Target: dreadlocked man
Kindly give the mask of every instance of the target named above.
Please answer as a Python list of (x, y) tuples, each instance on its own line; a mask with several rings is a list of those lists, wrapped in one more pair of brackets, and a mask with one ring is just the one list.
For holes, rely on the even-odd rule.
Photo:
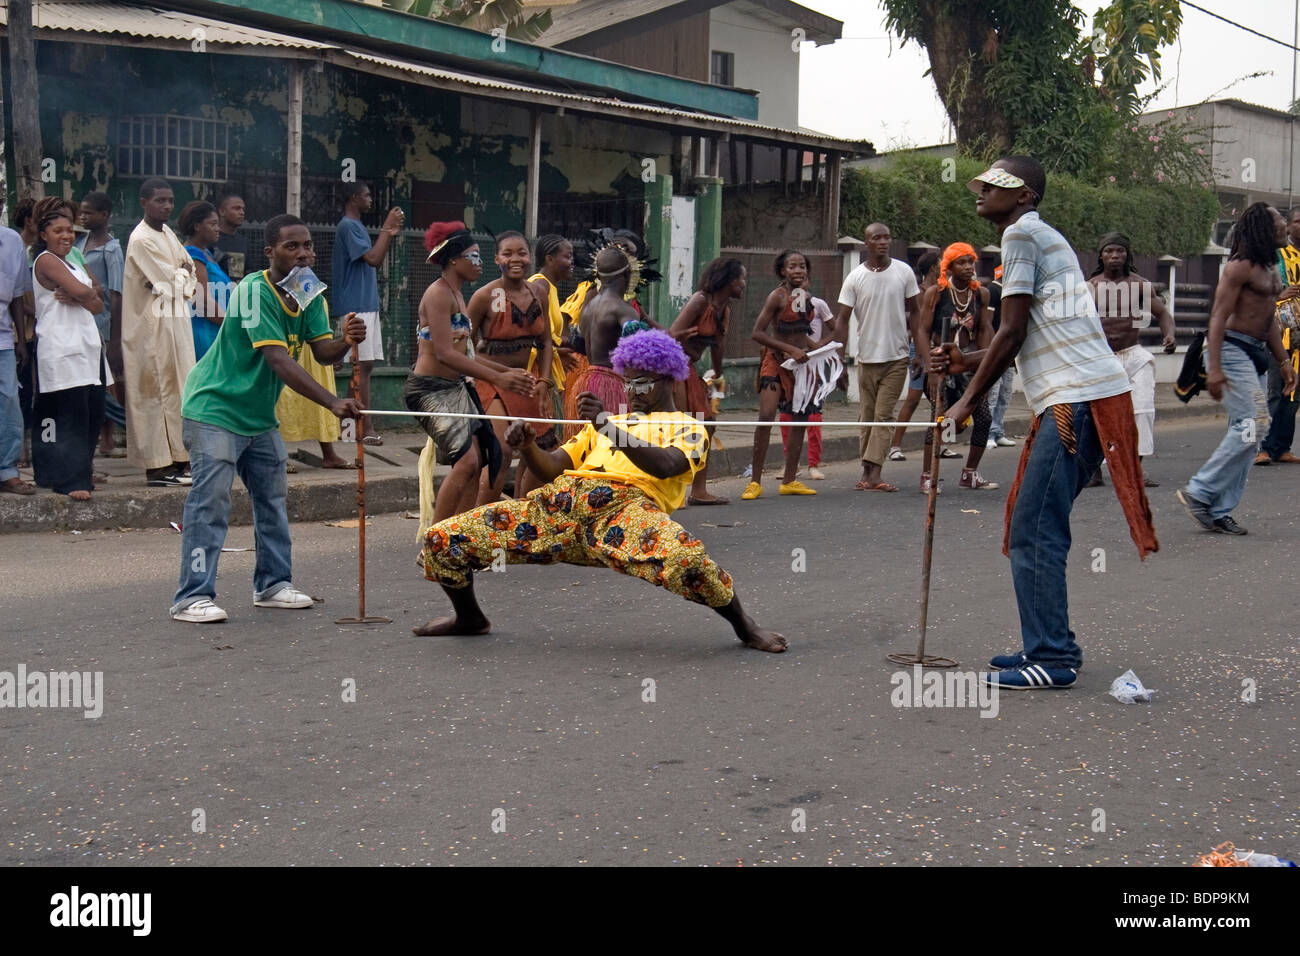
[(1223, 401), (1230, 421), (1226, 435), (1209, 459), (1177, 495), (1191, 517), (1207, 530), (1236, 535), (1247, 534), (1230, 514), (1242, 498), (1257, 448), (1259, 434), (1267, 427), (1268, 417), (1265, 396), (1265, 378), (1270, 350), (1281, 367), (1284, 393), (1295, 390), (1297, 376), (1284, 351), (1280, 328), (1274, 320), (1275, 304), (1283, 288), (1276, 266), (1278, 250), (1287, 244), (1286, 222), (1276, 209), (1261, 201), (1247, 208), (1236, 224), (1230, 257), (1216, 289), (1206, 345), (1206, 388), (1214, 399)]
[(474, 595), (472, 572), (490, 567), (498, 554), (508, 563), (565, 564), (610, 568), (645, 580), (718, 611), (746, 646), (771, 652), (784, 652), (788, 642), (780, 634), (758, 627), (742, 608), (729, 574), (715, 565), (699, 540), (668, 516), (682, 504), (694, 474), (705, 462), (709, 443), (702, 424), (674, 408), (672, 383), (686, 378), (689, 362), (679, 343), (661, 330), (648, 329), (622, 339), (611, 356), (615, 370), (623, 376), (630, 415), (606, 415), (602, 405), (590, 392), (581, 395), (581, 413), (591, 424), (557, 450), (545, 451), (536, 446), (534, 429), (523, 421), (510, 424), (506, 442), (521, 453), (530, 468), (548, 482), (525, 499), (492, 503), (434, 525), (426, 535), (423, 553), (425, 577), (441, 584), (453, 606), (454, 614), (414, 629), (419, 636), (486, 633), (491, 627)]
[[(1130, 241), (1123, 233), (1113, 232), (1102, 237), (1096, 267), (1088, 281), (1108, 343), (1124, 367), (1132, 388), (1132, 399), (1138, 432), (1138, 453), (1143, 457), (1154, 454), (1155, 383), (1154, 358), (1149, 350), (1139, 344), (1140, 330), (1149, 325), (1152, 315), (1158, 320), (1166, 354), (1176, 350), (1174, 319), (1150, 283), (1135, 271)], [(1102, 485), (1100, 469), (1089, 486)], [(1159, 484), (1144, 476), (1145, 487), (1155, 487)]]

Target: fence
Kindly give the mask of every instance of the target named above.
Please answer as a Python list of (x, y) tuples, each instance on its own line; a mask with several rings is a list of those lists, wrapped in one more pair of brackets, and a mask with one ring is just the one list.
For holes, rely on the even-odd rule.
[[(773, 271), (773, 260), (783, 250), (772, 248), (723, 248), (720, 256), (741, 260), (747, 271), (746, 291), (742, 300), (732, 305), (724, 352), (728, 359), (741, 358), (759, 358), (762, 347), (751, 338), (756, 321), (767, 297), (780, 281)], [(841, 284), (843, 258), (838, 250), (801, 250), (808, 262), (812, 295), (825, 299), (830, 307), (835, 311)]]

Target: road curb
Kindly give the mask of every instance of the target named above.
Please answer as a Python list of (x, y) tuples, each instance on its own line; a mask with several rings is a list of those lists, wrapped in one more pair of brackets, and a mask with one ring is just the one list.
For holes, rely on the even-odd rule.
[[(752, 445), (748, 442), (736, 443), (734, 436), (723, 436), (724, 447), (711, 451), (708, 461), (710, 475), (715, 478), (741, 475), (752, 462)], [(858, 460), (860, 453), (859, 432), (838, 428), (822, 430), (822, 462), (842, 462)], [(1227, 420), (1218, 403), (1184, 404), (1158, 408), (1156, 423), (1199, 421)], [(1032, 422), (1028, 409), (1008, 413), (1004, 420), (1004, 427), (1008, 435), (1026, 435)], [(764, 465), (765, 471), (776, 473), (783, 469), (784, 459), (780, 435), (774, 429)], [(905, 434), (902, 447), (906, 452), (923, 448), (924, 432), (920, 429), (909, 429)], [(964, 438), (957, 443), (959, 449), (966, 444)], [(921, 420), (919, 410), (913, 421)], [(726, 420), (717, 423), (725, 429)], [(806, 451), (800, 461), (806, 461)]]
[[(0, 533), (88, 530), (166, 528), (171, 521), (181, 522), (187, 490), (135, 488), (114, 491), (100, 486), (89, 503), (75, 502), (65, 496), (45, 493), (29, 497), (0, 494)], [(290, 480), (287, 505), (290, 522), (322, 521), (356, 517), (355, 472), (343, 472), (338, 479)], [(377, 514), (418, 509), (418, 477), (413, 473), (367, 477), (367, 512)], [(724, 446), (709, 455), (710, 474), (716, 478), (740, 475), (752, 460), (752, 445), (733, 434), (724, 436)], [(830, 430), (823, 431), (823, 462), (847, 462), (859, 459), (859, 439), (856, 431)], [(1207, 402), (1159, 408), (1157, 422), (1224, 419), (1221, 407)], [(252, 523), (251, 506), (242, 483), (232, 489), (231, 526), (246, 526)], [(1027, 434), (1030, 420), (1027, 410), (1012, 410), (1004, 421), (1008, 434)], [(779, 434), (773, 434), (764, 468), (774, 474), (782, 468), (783, 456)], [(908, 451), (922, 448), (923, 431), (911, 429), (905, 437), (903, 447)], [(744, 410), (735, 413), (740, 420), (751, 420), (755, 412)]]
[[(0, 528), (5, 533), (83, 530), (165, 528), (172, 522), (181, 522), (187, 490), (138, 488), (120, 491), (109, 491), (97, 487), (91, 502), (76, 502), (65, 496), (43, 493), (28, 497), (0, 495)], [(356, 472), (349, 472), (350, 478), (337, 481), (292, 481), (288, 487), (287, 509), (290, 522), (331, 520), (356, 516)], [(367, 511), (376, 514), (418, 508), (418, 478), (414, 475), (366, 478)], [(231, 526), (252, 525), (251, 507), (246, 490), (238, 483), (231, 493)]]

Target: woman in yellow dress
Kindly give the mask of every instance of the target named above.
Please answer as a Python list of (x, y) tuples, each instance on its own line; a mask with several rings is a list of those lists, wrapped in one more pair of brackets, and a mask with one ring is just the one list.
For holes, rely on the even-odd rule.
[[(282, 391), (276, 406), (276, 417), (280, 424), (280, 435), (285, 442), (316, 441), (320, 443), (322, 462), (321, 467), (329, 469), (355, 469), (355, 462), (343, 459), (334, 450), (333, 443), (340, 440), (340, 423), (330, 410), (286, 387)], [(323, 365), (316, 360), (311, 350), (300, 343), (297, 348), (296, 360), (313, 379), (332, 394), (336, 393), (334, 369), (332, 365)], [(291, 457), (286, 468), (291, 473), (296, 473), (296, 467)]]

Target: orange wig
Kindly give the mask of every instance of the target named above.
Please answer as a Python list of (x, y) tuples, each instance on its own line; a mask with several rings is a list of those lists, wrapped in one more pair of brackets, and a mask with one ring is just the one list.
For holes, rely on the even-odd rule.
[[(944, 250), (941, 261), (938, 287), (946, 289), (949, 285), (948, 274), (951, 263), (960, 258), (968, 256), (978, 260), (975, 250), (970, 244), (963, 242), (957, 242), (951, 244)], [(973, 276), (970, 283), (970, 288), (979, 288), (980, 284)]]

